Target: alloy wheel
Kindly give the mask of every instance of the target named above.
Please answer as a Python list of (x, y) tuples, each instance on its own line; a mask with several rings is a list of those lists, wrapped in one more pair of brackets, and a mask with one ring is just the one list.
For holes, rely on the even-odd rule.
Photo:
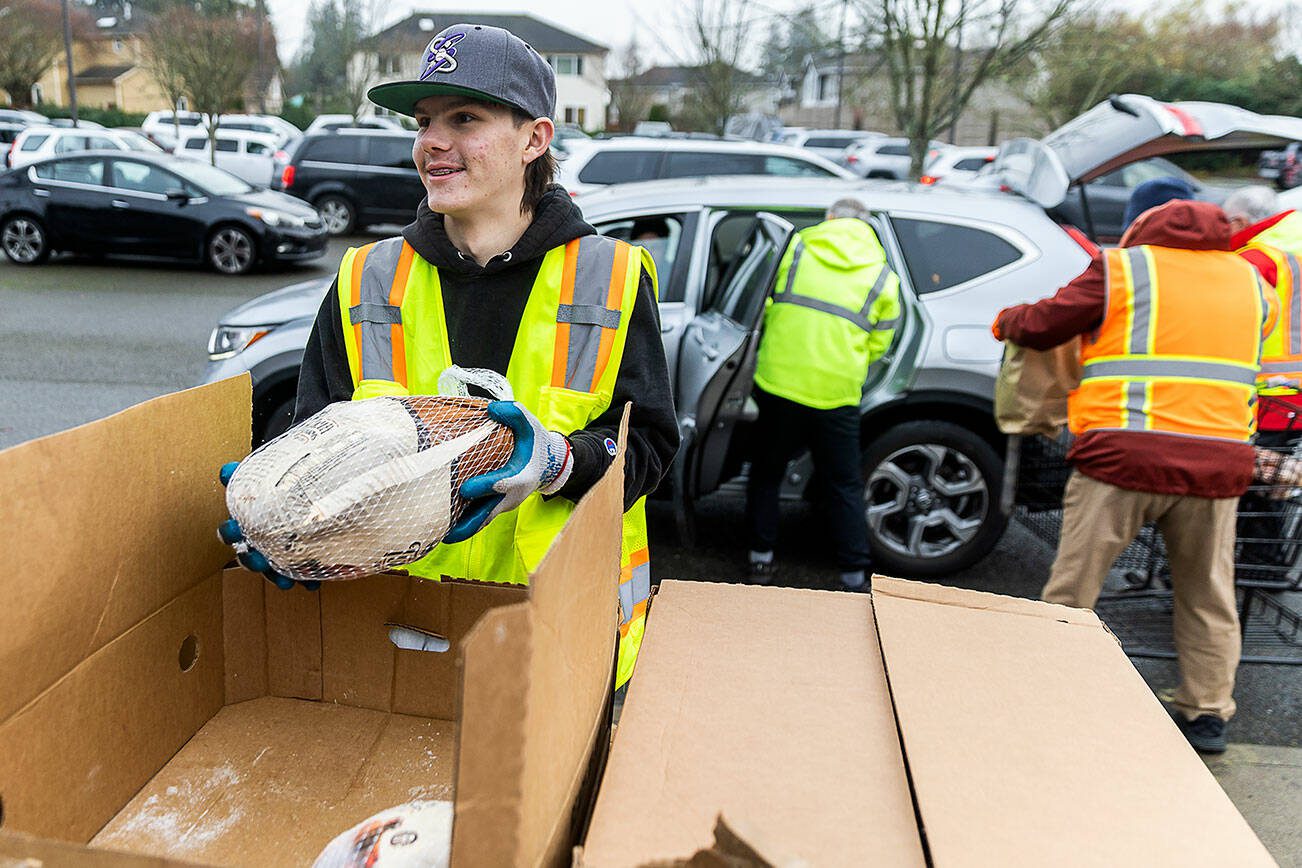
[(246, 233), (234, 228), (228, 227), (218, 231), (212, 239), (210, 249), (212, 262), (215, 268), (224, 274), (239, 274), (248, 270), (253, 262), (254, 255), (253, 242)]
[(11, 220), (6, 224), (0, 240), (7, 256), (16, 263), (27, 264), (35, 262), (39, 257), (44, 247), (45, 241), (43, 231), (34, 221), (21, 217)]
[(335, 198), (330, 198), (322, 201), (318, 209), (325, 227), (330, 235), (340, 235), (348, 231), (352, 223), (353, 217), (351, 210), (347, 203)]
[(982, 473), (969, 457), (956, 449), (933, 443), (922, 443), (904, 447), (890, 454), (873, 469), (866, 485), (866, 517), (875, 539), (898, 554), (915, 558), (937, 558), (948, 554), (973, 540), (980, 530), (990, 505), (988, 485)]

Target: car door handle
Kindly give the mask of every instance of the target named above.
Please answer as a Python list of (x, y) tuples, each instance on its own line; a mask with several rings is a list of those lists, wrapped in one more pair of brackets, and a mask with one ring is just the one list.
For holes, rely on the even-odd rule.
[(714, 346), (708, 344), (703, 332), (694, 330), (693, 335), (695, 341), (702, 349), (703, 354), (708, 361), (712, 361), (718, 358), (719, 352)]
[(131, 206), (127, 201), (119, 199), (115, 199), (111, 201), (112, 207), (119, 209), (127, 209)]
[(36, 188), (33, 190), (33, 194), (38, 197), (48, 198), (50, 195), (50, 191), (45, 189)]

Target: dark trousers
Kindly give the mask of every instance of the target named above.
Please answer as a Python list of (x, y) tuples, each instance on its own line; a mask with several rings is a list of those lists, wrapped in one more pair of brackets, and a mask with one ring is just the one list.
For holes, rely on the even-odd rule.
[(778, 537), (780, 488), (789, 462), (804, 446), (810, 451), (820, 482), (819, 492), (841, 571), (867, 570), (871, 565), (864, 508), (859, 437), (860, 419), (858, 406), (821, 410), (808, 407), (757, 389), (753, 392), (760, 411), (752, 439), (753, 447), (747, 493), (747, 526), (751, 551), (772, 551)]

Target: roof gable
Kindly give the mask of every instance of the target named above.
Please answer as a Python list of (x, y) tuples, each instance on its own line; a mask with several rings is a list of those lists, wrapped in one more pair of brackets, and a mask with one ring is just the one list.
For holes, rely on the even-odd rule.
[[(541, 54), (566, 53), (592, 54), (608, 52), (607, 47), (527, 14), (488, 14), (472, 11), (435, 12), (429, 11), (416, 11), (406, 18), (378, 32), (372, 37), (375, 41), (396, 49), (416, 51), (422, 50), (432, 37), (446, 27), (460, 23), (471, 23), (506, 29), (518, 36)], [(422, 28), (421, 20), (428, 20), (430, 24)]]

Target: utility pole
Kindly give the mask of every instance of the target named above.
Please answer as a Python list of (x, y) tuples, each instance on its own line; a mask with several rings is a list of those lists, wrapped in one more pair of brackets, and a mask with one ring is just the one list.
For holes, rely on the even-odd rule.
[(256, 5), (258, 20), (257, 65), (254, 79), (257, 92), (258, 105), (260, 114), (266, 114), (266, 103), (265, 99), (266, 85), (266, 77), (264, 73), (264, 40), (265, 18), (265, 0), (257, 0)]
[(68, 81), (71, 118), (73, 127), (79, 127), (75, 79), (75, 74), (73, 63), (69, 6), (69, 0), (62, 0), (62, 18), (63, 34)]
[(842, 0), (841, 7), (841, 14), (838, 35), (837, 97), (833, 126), (834, 129), (840, 129), (844, 89), (843, 85), (845, 52), (844, 34), (845, 30), (847, 9), (849, 0)]

